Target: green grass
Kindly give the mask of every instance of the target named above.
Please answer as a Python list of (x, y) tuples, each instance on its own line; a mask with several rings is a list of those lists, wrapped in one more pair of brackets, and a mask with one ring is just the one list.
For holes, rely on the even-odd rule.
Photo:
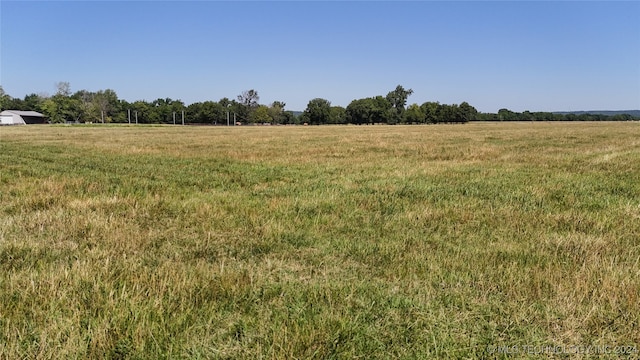
[[(236, 127), (232, 128), (33, 126), (0, 128), (0, 358), (259, 358), (536, 358), (534, 354), (489, 353), (497, 347), (640, 346), (640, 124), (628, 123), (496, 123), (438, 126)], [(616, 354), (578, 354), (584, 358), (616, 357)]]

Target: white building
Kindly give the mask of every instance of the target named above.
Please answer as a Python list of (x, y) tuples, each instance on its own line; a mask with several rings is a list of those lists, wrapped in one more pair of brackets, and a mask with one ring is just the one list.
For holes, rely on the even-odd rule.
[(6, 110), (0, 113), (0, 125), (14, 125), (37, 124), (43, 124), (47, 123), (47, 119), (43, 114), (33, 111)]

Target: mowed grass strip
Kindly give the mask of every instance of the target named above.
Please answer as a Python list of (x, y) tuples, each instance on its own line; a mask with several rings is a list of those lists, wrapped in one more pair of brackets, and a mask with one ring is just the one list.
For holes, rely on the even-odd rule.
[(0, 358), (491, 358), (504, 355), (487, 353), (496, 346), (639, 346), (640, 330), (640, 124), (628, 123), (474, 123), (461, 126), (188, 127), (66, 126), (0, 127)]

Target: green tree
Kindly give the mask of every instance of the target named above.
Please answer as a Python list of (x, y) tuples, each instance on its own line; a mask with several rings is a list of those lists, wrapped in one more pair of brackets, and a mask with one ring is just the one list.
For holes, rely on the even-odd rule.
[[(179, 100), (173, 100), (170, 104), (171, 116), (172, 122), (173, 124), (175, 118), (175, 124), (181, 124), (182, 122), (182, 117), (183, 113), (186, 109), (186, 107), (183, 101)], [(186, 120), (186, 113), (185, 115), (185, 122)]]
[(244, 91), (239, 95), (237, 96), (238, 102), (240, 105), (236, 112), (242, 121), (248, 121), (251, 113), (258, 107), (259, 96), (257, 91), (253, 89)]
[(139, 100), (129, 104), (129, 108), (121, 113), (126, 116), (125, 117), (122, 122), (128, 122), (128, 112), (130, 109), (131, 115), (131, 121), (134, 122), (136, 121), (136, 116), (138, 122), (143, 124), (148, 123), (152, 123), (153, 111), (153, 105), (143, 100)]
[(151, 105), (150, 114), (148, 118), (151, 123), (157, 123), (174, 124), (174, 115), (175, 117), (175, 123), (177, 124), (181, 122), (181, 113), (185, 108), (184, 103), (180, 100), (174, 100), (170, 98), (159, 98), (154, 101)]
[(113, 112), (118, 106), (118, 99), (117, 95), (115, 91), (110, 89), (101, 90), (94, 94), (93, 99), (93, 105), (95, 109), (96, 113), (96, 117), (101, 122), (104, 115), (104, 121), (108, 123), (112, 121)]
[(281, 110), (281, 111), (285, 109), (286, 103), (284, 102), (278, 101), (274, 101), (271, 105), (272, 108)]
[(451, 104), (449, 105), (445, 104), (441, 104), (440, 116), (441, 122), (448, 123), (465, 123), (466, 121), (460, 108), (458, 104)]
[(223, 107), (225, 114), (224, 123), (226, 123), (228, 113), (229, 117), (229, 123), (233, 125), (234, 114), (241, 115), (245, 112), (244, 110), (244, 106), (235, 100), (231, 100), (225, 97), (219, 100), (219, 104)]
[(330, 109), (329, 123), (332, 124), (346, 124), (347, 122), (347, 117), (346, 110), (344, 107), (338, 106), (332, 106)]
[(264, 105), (260, 105), (255, 108), (255, 110), (251, 112), (249, 120), (254, 123), (270, 123), (274, 120), (273, 119), (270, 114), (269, 107), (268, 107)]
[(534, 115), (534, 120), (537, 121), (546, 121), (553, 120), (553, 113), (549, 112), (535, 112)]
[(373, 111), (371, 115), (371, 119), (373, 123), (393, 124), (397, 124), (400, 120), (395, 110), (385, 96), (377, 96), (372, 99), (373, 105)]
[(425, 123), (434, 124), (440, 122), (441, 118), (439, 113), (441, 108), (439, 102), (425, 102), (420, 106), (422, 111), (425, 115)]
[(235, 102), (236, 101), (232, 100), (229, 99), (225, 97), (221, 99), (220, 99), (218, 103), (224, 108), (226, 108), (232, 106), (233, 102), (234, 104)]
[(611, 116), (609, 120), (616, 121), (628, 121), (633, 120), (633, 116), (625, 113), (626, 114), (618, 114)]
[(21, 110), (29, 110), (33, 111), (42, 112), (42, 105), (44, 101), (46, 98), (46, 96), (39, 94), (32, 93), (25, 96), (23, 102), (23, 107), (25, 107)]
[(54, 95), (54, 96), (45, 100), (42, 105), (42, 109), (45, 115), (49, 118), (52, 123), (63, 123), (67, 121), (75, 121), (79, 120), (79, 115), (76, 114), (77, 110), (77, 107), (73, 99), (59, 95)]
[(203, 116), (206, 122), (220, 123), (224, 123), (226, 120), (226, 111), (224, 107), (219, 103), (212, 101), (205, 101), (203, 104)]
[(477, 119), (477, 117), (478, 111), (472, 106), (466, 102), (462, 102), (459, 106), (459, 110), (462, 118), (464, 122), (467, 122), (472, 121)]
[(204, 102), (199, 102), (193, 103), (186, 107), (186, 111), (188, 115), (185, 121), (199, 123), (211, 123), (209, 124), (225, 123), (226, 119), (226, 111), (220, 103), (212, 101), (206, 101)]
[[(118, 99), (112, 106), (109, 113), (110, 115), (105, 121), (109, 120), (116, 123), (123, 123), (128, 122), (129, 110), (131, 114), (131, 120), (134, 124), (136, 120), (136, 113), (133, 107), (133, 104), (123, 99)], [(139, 114), (138, 116), (138, 121), (140, 124)]]
[(259, 96), (257, 91), (253, 89), (245, 91), (244, 91), (239, 95), (237, 97), (239, 103), (247, 107), (256, 107), (258, 106)]
[(42, 105), (42, 109), (45, 115), (49, 118), (52, 123), (62, 123), (68, 121), (79, 121), (80, 119), (81, 113), (79, 101), (70, 97), (71, 92), (69, 82), (59, 82), (55, 84), (57, 90), (55, 95), (45, 100)]
[(407, 101), (408, 97), (413, 93), (413, 89), (405, 89), (399, 84), (395, 89), (387, 94), (386, 99), (388, 102), (392, 111), (391, 111), (387, 122), (393, 124), (397, 123), (404, 122), (404, 116), (405, 108)]
[(295, 124), (298, 122), (297, 121), (296, 117), (292, 111), (283, 111), (280, 116), (279, 124)]
[(320, 98), (310, 100), (304, 112), (305, 117), (308, 123), (316, 125), (321, 124), (325, 124), (329, 122), (331, 109), (331, 104), (328, 100)]
[(2, 111), (9, 108), (8, 107), (8, 106), (11, 101), (11, 97), (7, 94), (5, 92), (2, 86), (0, 84), (0, 111)]
[(371, 118), (375, 110), (375, 105), (371, 98), (365, 98), (363, 99), (357, 99), (352, 101), (346, 108), (346, 112), (349, 122), (357, 125), (366, 124), (372, 122)]
[(411, 104), (407, 109), (405, 113), (405, 116), (406, 122), (410, 123), (414, 123), (421, 124), (425, 122), (426, 118), (426, 116), (422, 108), (422, 107), (417, 104)]
[(498, 120), (501, 121), (513, 121), (517, 120), (517, 114), (505, 108), (503, 108), (498, 110)]
[(353, 100), (346, 108), (347, 117), (351, 123), (356, 124), (393, 123), (393, 110), (388, 100), (384, 97), (380, 96), (375, 96), (377, 97)]
[(81, 122), (91, 122), (100, 120), (100, 116), (99, 112), (95, 106), (93, 102), (94, 93), (92, 93), (86, 90), (80, 90), (75, 93), (72, 97), (77, 101), (77, 105), (80, 115), (79, 117)]
[(279, 101), (274, 101), (268, 109), (269, 111), (269, 115), (272, 119), (273, 122), (277, 124), (281, 124), (286, 123), (287, 119), (284, 117), (286, 117), (284, 110), (286, 103)]

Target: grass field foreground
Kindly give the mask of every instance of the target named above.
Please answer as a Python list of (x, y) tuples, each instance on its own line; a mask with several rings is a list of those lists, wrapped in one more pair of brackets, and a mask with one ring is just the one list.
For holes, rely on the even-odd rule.
[[(0, 128), (0, 358), (420, 358), (505, 358), (514, 354), (490, 353), (498, 347), (619, 346), (640, 347), (640, 123), (617, 123), (473, 123), (465, 125), (406, 126), (242, 127), (29, 126)], [(573, 357), (615, 357), (621, 354), (573, 354)], [(521, 351), (515, 357), (538, 357)]]

